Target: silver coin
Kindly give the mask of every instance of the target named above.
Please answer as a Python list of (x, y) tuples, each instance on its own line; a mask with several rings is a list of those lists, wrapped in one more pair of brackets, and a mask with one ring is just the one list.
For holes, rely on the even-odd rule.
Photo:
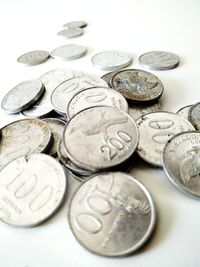
[(189, 112), (190, 108), (194, 105), (190, 105), (183, 107), (177, 111), (177, 114), (184, 118), (184, 119), (189, 120)]
[(138, 130), (135, 121), (126, 113), (116, 108), (103, 106), (104, 107), (95, 107), (84, 110), (80, 112), (69, 121), (64, 131), (63, 140), (67, 155), (71, 159), (73, 163), (80, 167), (95, 172), (104, 169), (116, 166), (126, 161), (134, 152), (138, 143)]
[(87, 53), (87, 48), (83, 46), (74, 44), (67, 44), (69, 45), (65, 45), (58, 47), (51, 52), (51, 56), (55, 59), (68, 60), (72, 60), (77, 59), (83, 56)]
[(131, 117), (135, 120), (139, 119), (141, 117), (146, 114), (154, 112), (159, 111), (162, 109), (161, 104), (160, 102), (156, 102), (151, 105), (136, 106), (135, 104), (135, 106), (131, 105), (129, 107), (129, 112), (128, 112)]
[(83, 183), (81, 185), (75, 193), (70, 204), (69, 211), (69, 223), (72, 231), (78, 241), (87, 249), (99, 255), (106, 256), (125, 256), (133, 253), (141, 247), (149, 238), (152, 233), (156, 223), (156, 213), (154, 203), (150, 194), (143, 184), (131, 176), (121, 172), (110, 172), (95, 176)]
[(193, 196), (200, 197), (200, 181), (199, 177), (200, 173), (200, 132), (196, 132), (187, 132), (179, 134), (173, 137), (166, 145), (163, 152), (163, 163), (164, 169), (170, 181), (179, 189)]
[(83, 30), (80, 28), (68, 28), (70, 29), (65, 29), (59, 32), (58, 31), (58, 35), (68, 38), (74, 38), (79, 36), (83, 34)]
[(41, 50), (37, 50), (35, 51), (31, 51), (22, 55), (20, 57), (19, 56), (17, 60), (20, 64), (21, 63), (29, 65), (35, 65), (40, 64), (46, 61), (50, 56), (49, 52)]
[(189, 120), (195, 128), (196, 130), (200, 130), (200, 102), (198, 103), (197, 103), (191, 107), (190, 111), (189, 109), (189, 114), (188, 116)]
[(36, 153), (45, 152), (50, 148), (52, 141), (52, 134), (49, 126), (46, 122), (36, 119), (26, 119), (22, 120), (16, 121), (7, 125), (2, 128), (2, 136), (0, 144), (0, 170), (4, 166), (9, 162), (21, 156), (26, 156), (32, 153)]
[(109, 71), (113, 71), (121, 69), (131, 65), (132, 61), (132, 55), (129, 54), (124, 52), (112, 50), (108, 51), (104, 51), (93, 56), (91, 60), (93, 65), (97, 68), (103, 70)]
[(111, 72), (104, 74), (101, 78), (106, 81), (108, 86), (111, 87), (112, 87), (110, 82), (111, 82), (112, 77), (117, 73), (115, 72)]
[(175, 135), (186, 131), (190, 131), (194, 130), (194, 128), (189, 121), (185, 120), (180, 116), (176, 114), (168, 112), (154, 112), (143, 116), (137, 120), (137, 123), (139, 130), (140, 137), (138, 146), (137, 151), (140, 157), (147, 162), (153, 165), (157, 166), (162, 167), (162, 153), (165, 145), (169, 139)]
[(162, 94), (164, 89), (162, 84), (160, 80), (154, 75), (151, 73), (142, 70), (136, 69), (126, 69), (128, 70), (123, 70), (118, 72), (113, 76), (111, 80), (111, 84), (112, 88), (116, 90), (126, 97), (128, 99), (132, 101), (138, 102), (147, 102), (154, 101), (161, 97)]
[(25, 81), (19, 84), (12, 89), (6, 94), (1, 103), (1, 107), (6, 113), (11, 114), (17, 113), (29, 107), (35, 103), (41, 96), (44, 92), (44, 87), (42, 83), (39, 79), (35, 79), (33, 80)]
[(83, 21), (72, 21), (70, 22), (69, 22), (63, 25), (63, 27), (66, 27), (71, 29), (72, 28), (83, 28), (87, 26), (87, 22)]
[(53, 143), (49, 151), (48, 150), (48, 154), (55, 157), (56, 155), (57, 157), (57, 148), (59, 140), (63, 137), (62, 136), (66, 123), (64, 121), (54, 118), (45, 118), (44, 121), (47, 122), (50, 127), (51, 130), (53, 135)]
[(152, 51), (144, 54), (139, 57), (139, 63), (143, 66), (153, 70), (167, 70), (172, 69), (178, 66), (179, 62), (179, 60), (178, 56), (170, 52), (158, 51)]
[(58, 162), (50, 156), (41, 153), (39, 154), (34, 154), (16, 159), (11, 162), (0, 171), (0, 219), (4, 222), (15, 226), (26, 227), (36, 226), (36, 225), (40, 224), (52, 216), (62, 203), (66, 190), (67, 182), (64, 170)]
[(92, 76), (86, 76), (82, 77), (78, 77), (71, 79), (68, 80), (60, 84), (52, 93), (51, 98), (51, 102), (54, 108), (54, 110), (60, 113), (64, 114), (67, 112), (67, 108), (70, 100), (74, 97), (74, 95), (84, 89), (96, 86), (107, 86), (106, 82), (102, 79), (98, 77)]
[(95, 106), (109, 106), (117, 108), (127, 113), (128, 113), (128, 104), (126, 100), (121, 94), (116, 91), (109, 88), (103, 87), (92, 87), (94, 88), (89, 88), (81, 91), (74, 96), (70, 101), (68, 105), (67, 113), (69, 118), (70, 118), (79, 112), (87, 108), (89, 108)]

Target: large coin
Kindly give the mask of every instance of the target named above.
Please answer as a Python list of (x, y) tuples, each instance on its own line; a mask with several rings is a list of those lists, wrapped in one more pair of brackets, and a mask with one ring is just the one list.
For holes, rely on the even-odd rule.
[(80, 186), (74, 195), (71, 202), (69, 210), (69, 221), (71, 229), (76, 238), (84, 247), (97, 254), (104, 256), (125, 256), (131, 254), (141, 247), (149, 238), (154, 228), (156, 221), (156, 216), (155, 207), (151, 196), (144, 185), (134, 178), (124, 173), (119, 172), (111, 173), (100, 174), (89, 179)]
[(36, 119), (26, 119), (17, 121), (11, 123), (2, 128), (2, 136), (0, 144), (0, 170), (4, 166), (9, 162), (21, 156), (25, 156), (33, 153), (46, 152), (50, 148), (52, 141), (52, 134), (50, 128), (46, 122)]
[(166, 145), (163, 152), (163, 163), (164, 169), (170, 181), (179, 189), (196, 197), (200, 197), (200, 132), (186, 132), (177, 135), (172, 138)]
[(178, 110), (177, 113), (179, 115), (184, 118), (184, 119), (189, 120), (189, 112), (191, 108), (193, 105), (187, 105), (189, 106), (185, 106)]
[(112, 77), (111, 82), (111, 86), (122, 94), (128, 99), (132, 101), (139, 102), (147, 102), (155, 100), (161, 97), (162, 94), (164, 89), (162, 84), (160, 80), (154, 75), (151, 73), (142, 70), (136, 69), (126, 69), (128, 70), (123, 70), (118, 72)]
[(51, 52), (51, 56), (55, 59), (68, 60), (73, 60), (79, 58), (83, 56), (87, 53), (87, 48), (83, 46), (79, 45), (71, 44), (67, 44), (69, 45), (65, 45), (58, 47)]
[(168, 112), (154, 112), (143, 116), (137, 120), (137, 122), (139, 129), (140, 137), (138, 146), (137, 151), (140, 157), (147, 162), (156, 166), (162, 166), (162, 154), (164, 147), (168, 140), (174, 136), (174, 135), (182, 132), (194, 130), (194, 128), (189, 121), (185, 120), (180, 116), (176, 114)]
[(2, 108), (6, 113), (11, 114), (17, 113), (31, 106), (32, 105), (40, 98), (44, 91), (44, 87), (42, 83), (39, 79), (33, 79), (35, 80), (31, 80), (23, 82), (16, 86), (7, 93), (3, 99), (1, 103)]
[(153, 52), (148, 52), (144, 54), (139, 57), (139, 63), (143, 66), (153, 70), (167, 70), (172, 69), (178, 66), (179, 62), (179, 60), (178, 56), (170, 52), (158, 51), (151, 51)]
[(126, 100), (121, 94), (116, 91), (109, 88), (103, 87), (95, 87), (83, 90), (75, 95), (71, 100), (68, 105), (68, 111), (67, 113), (69, 118), (70, 118), (79, 112), (87, 108), (95, 106), (112, 106), (117, 108), (127, 113), (128, 113), (128, 105)]
[(138, 130), (135, 121), (126, 113), (116, 108), (103, 106), (104, 107), (95, 107), (83, 110), (71, 119), (65, 128), (63, 138), (64, 144), (68, 157), (77, 165), (85, 169), (92, 171), (96, 171), (116, 166), (122, 163), (130, 157), (134, 152), (138, 143)]
[(52, 216), (62, 203), (66, 190), (67, 182), (64, 170), (60, 164), (56, 160), (49, 156), (41, 153), (42, 154), (34, 154), (16, 159), (4, 167), (0, 172), (0, 220), (9, 224), (22, 227), (29, 227), (37, 225), (48, 219), (51, 215)]
[(29, 65), (35, 65), (40, 64), (46, 61), (50, 56), (49, 52), (41, 50), (37, 50), (35, 51), (31, 51), (24, 54), (19, 57), (18, 57), (17, 61), (20, 63), (26, 64)]
[(192, 123), (197, 130), (200, 130), (200, 102), (194, 105), (190, 108), (188, 117), (190, 122)]
[(129, 112), (128, 112), (131, 117), (135, 120), (136, 120), (143, 116), (144, 115), (148, 114), (149, 113), (158, 111), (162, 109), (161, 104), (160, 102), (156, 102), (150, 105), (130, 105), (129, 108)]

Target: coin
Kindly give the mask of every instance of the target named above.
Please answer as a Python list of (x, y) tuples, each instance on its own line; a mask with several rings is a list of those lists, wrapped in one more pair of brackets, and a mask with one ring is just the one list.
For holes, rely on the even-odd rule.
[(71, 29), (72, 28), (83, 28), (87, 26), (87, 22), (83, 21), (72, 21), (70, 22), (69, 22), (63, 25), (63, 27), (66, 27)]
[(11, 225), (23, 227), (28, 227), (35, 226), (42, 223), (54, 214), (61, 204), (63, 200), (66, 191), (67, 181), (63, 167), (54, 159), (47, 155), (41, 153), (39, 154), (33, 154), (28, 156), (24, 156), (14, 160), (4, 167), (0, 172), (0, 220)]
[(191, 107), (190, 111), (189, 109), (189, 114), (188, 116), (189, 120), (195, 128), (196, 130), (200, 130), (200, 102), (198, 103), (197, 103)]
[(108, 51), (104, 51), (97, 54), (93, 56), (91, 60), (93, 65), (97, 68), (103, 70), (109, 71), (113, 71), (121, 69), (131, 65), (132, 61), (132, 56), (129, 54), (124, 52), (112, 50)]
[(64, 145), (67, 154), (73, 163), (82, 168), (95, 172), (104, 169), (116, 166), (126, 161), (134, 152), (138, 143), (138, 130), (135, 121), (126, 113), (116, 108), (103, 106), (104, 107), (95, 107), (86, 109), (80, 112), (69, 121), (64, 131), (63, 138)]
[(126, 100), (121, 94), (116, 91), (106, 87), (92, 87), (94, 88), (89, 88), (81, 91), (74, 96), (70, 101), (68, 105), (67, 113), (69, 118), (70, 118), (79, 112), (87, 108), (95, 106), (103, 106), (101, 105), (108, 106), (112, 106), (116, 108), (120, 109), (125, 112), (128, 113), (128, 104)]
[(102, 79), (98, 77), (92, 76), (86, 76), (82, 77), (78, 77), (71, 79), (68, 80), (58, 85), (52, 93), (51, 98), (51, 102), (53, 106), (55, 111), (59, 113), (64, 114), (67, 112), (67, 109), (69, 102), (74, 95), (80, 91), (84, 89), (96, 86), (107, 86), (106, 82)]
[(83, 56), (87, 53), (87, 51), (86, 47), (80, 45), (72, 44), (67, 44), (69, 45), (65, 45), (58, 47), (51, 52), (51, 56), (55, 59), (68, 60), (72, 60), (77, 59)]
[(162, 84), (160, 80), (154, 75), (151, 73), (142, 70), (136, 69), (128, 69), (117, 72), (111, 79), (111, 84), (112, 88), (118, 91), (128, 99), (132, 101), (139, 102), (147, 102), (154, 101), (161, 97), (162, 94), (164, 89)]
[(24, 54), (19, 57), (18, 57), (17, 61), (20, 63), (30, 65), (35, 65), (40, 64), (46, 61), (50, 56), (49, 52), (41, 50), (37, 50), (35, 51), (31, 51)]
[(177, 114), (184, 118), (184, 119), (189, 120), (189, 112), (190, 108), (194, 105), (190, 105), (183, 107), (177, 111)]
[(4, 166), (9, 162), (21, 156), (26, 156), (32, 153), (46, 152), (51, 145), (52, 141), (52, 134), (50, 128), (46, 122), (36, 119), (24, 119), (17, 121), (13, 122), (7, 125), (2, 128), (2, 136), (0, 144), (0, 170)]
[(111, 87), (112, 87), (110, 82), (111, 82), (112, 77), (117, 73), (115, 72), (111, 72), (104, 74), (101, 78), (106, 81), (108, 86)]
[(64, 121), (54, 118), (45, 118), (44, 121), (47, 122), (52, 132), (53, 136), (53, 143), (49, 151), (48, 150), (48, 154), (55, 157), (56, 155), (57, 157), (57, 148), (59, 140), (62, 138), (62, 133), (63, 135), (64, 128), (66, 124)]
[(87, 249), (96, 254), (104, 256), (125, 256), (133, 253), (141, 247), (150, 238), (156, 223), (156, 213), (154, 203), (150, 194), (143, 184), (131, 176), (121, 172), (111, 172), (109, 173), (99, 174), (89, 179), (81, 185), (75, 193), (70, 204), (68, 217), (71, 230), (78, 241)]
[(59, 32), (58, 31), (58, 35), (68, 38), (74, 38), (79, 36), (83, 34), (83, 30), (80, 28), (68, 28), (70, 29), (65, 29)]
[(176, 114), (168, 112), (161, 111), (159, 112), (153, 112), (143, 116), (137, 120), (137, 123), (139, 130), (140, 137), (138, 146), (137, 151), (140, 157), (147, 162), (153, 165), (157, 166), (162, 167), (162, 161), (161, 159), (164, 147), (168, 140), (176, 134), (187, 131), (191, 131), (195, 129), (194, 128), (189, 121), (185, 120), (180, 116)]
[(151, 51), (153, 52), (148, 52), (144, 54), (139, 57), (139, 63), (143, 66), (153, 70), (167, 70), (172, 69), (178, 66), (179, 62), (179, 60), (178, 56), (170, 52), (158, 51)]
[(161, 104), (160, 102), (156, 102), (150, 105), (139, 105), (141, 106), (133, 105), (129, 105), (129, 112), (128, 112), (131, 117), (135, 120), (139, 119), (141, 117), (146, 114), (153, 112), (160, 111), (162, 109)]
[(171, 139), (166, 145), (163, 152), (163, 164), (165, 172), (170, 181), (179, 189), (193, 196), (200, 197), (200, 181), (199, 177), (200, 173), (200, 132), (190, 131), (192, 132), (187, 132), (178, 134)]

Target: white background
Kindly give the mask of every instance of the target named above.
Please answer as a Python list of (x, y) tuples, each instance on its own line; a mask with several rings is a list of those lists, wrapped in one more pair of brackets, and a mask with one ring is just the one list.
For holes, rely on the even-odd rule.
[[(25, 80), (37, 77), (54, 68), (63, 67), (91, 72), (100, 76), (105, 73), (93, 68), (90, 60), (92, 55), (106, 49), (116, 49), (132, 53), (134, 60), (131, 67), (140, 68), (137, 62), (140, 54), (152, 50), (164, 50), (176, 53), (180, 58), (180, 66), (174, 70), (153, 72), (162, 80), (165, 89), (162, 99), (163, 109), (175, 112), (183, 106), (200, 101), (200, 0), (170, 0), (166, 1), (128, 0), (102, 0), (98, 1), (80, 0), (61, 1), (25, 0), (0, 0), (0, 32), (1, 36), (0, 45), (0, 98), (15, 85)], [(72, 179), (68, 189), (69, 194), (66, 203), (54, 217), (42, 225), (31, 229), (19, 229), (0, 223), (0, 267), (41, 267), (92, 266), (161, 267), (196, 267), (200, 266), (200, 206), (199, 201), (178, 192), (167, 180), (162, 170), (155, 169), (142, 163), (133, 167), (132, 174), (144, 183), (153, 195), (158, 211), (158, 226), (151, 240), (141, 251), (130, 257), (117, 259), (106, 258), (94, 255), (80, 246), (75, 239), (69, 229), (67, 218), (67, 207), (70, 196), (77, 185)], [(82, 44), (88, 46), (88, 55), (78, 60), (62, 62), (51, 59), (43, 64), (32, 67), (23, 66), (16, 62), (18, 56), (31, 50), (42, 49), (50, 51), (60, 45), (69, 43)], [(88, 24), (84, 35), (72, 40), (67, 40), (56, 34), (61, 30), (64, 23), (78, 19), (86, 20)], [(15, 120), (15, 116), (5, 116), (1, 111), (0, 116), (0, 126), (5, 125), (8, 121)]]

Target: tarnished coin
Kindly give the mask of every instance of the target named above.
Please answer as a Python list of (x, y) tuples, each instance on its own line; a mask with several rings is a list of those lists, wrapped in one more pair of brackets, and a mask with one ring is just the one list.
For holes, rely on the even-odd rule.
[(4, 167), (0, 172), (0, 220), (11, 225), (23, 227), (31, 227), (40, 224), (52, 216), (62, 203), (66, 191), (67, 181), (63, 167), (54, 159), (47, 155), (41, 153), (22, 157), (14, 160)]
[(17, 60), (20, 64), (21, 63), (29, 65), (35, 65), (40, 64), (46, 61), (50, 56), (49, 52), (41, 50), (37, 50), (35, 51), (31, 51), (22, 55), (20, 57), (19, 56)]
[(52, 146), (48, 152), (49, 155), (53, 156), (57, 156), (57, 148), (59, 140), (61, 139), (63, 134), (64, 128), (66, 124), (64, 121), (54, 118), (45, 118), (44, 121), (47, 122), (50, 127), (51, 130), (53, 135), (53, 142)]
[(97, 68), (103, 70), (109, 71), (113, 71), (118, 70), (124, 68), (128, 66), (132, 63), (132, 55), (129, 54), (124, 52), (112, 50), (108, 51), (104, 51), (97, 54), (93, 56), (91, 60), (93, 65)]
[(117, 73), (115, 72), (111, 72), (104, 74), (101, 78), (106, 81), (108, 86), (111, 87), (112, 87), (110, 82), (111, 82), (112, 77)]
[(187, 132), (178, 134), (171, 139), (166, 145), (163, 152), (163, 163), (164, 169), (170, 181), (179, 189), (196, 197), (200, 197), (200, 132)]
[(142, 70), (136, 69), (126, 69), (128, 70), (123, 70), (118, 72), (112, 77), (111, 82), (111, 86), (122, 94), (128, 99), (132, 101), (139, 102), (147, 102), (156, 100), (161, 97), (162, 94), (164, 89), (162, 84), (160, 80), (154, 75), (151, 73)]
[(189, 120), (189, 112), (190, 108), (194, 105), (190, 105), (183, 107), (177, 111), (177, 114), (184, 118), (184, 119)]
[(104, 256), (125, 256), (133, 253), (143, 245), (149, 238), (153, 231), (156, 221), (156, 213), (154, 203), (150, 194), (143, 184), (131, 176), (121, 172), (111, 172), (109, 173), (99, 174), (89, 179), (81, 185), (75, 193), (70, 204), (69, 211), (69, 223), (72, 231), (78, 241), (86, 248), (92, 252)]
[(67, 113), (69, 118), (70, 118), (79, 112), (87, 108), (95, 106), (109, 106), (117, 108), (127, 113), (128, 113), (128, 104), (126, 100), (121, 94), (116, 91), (109, 88), (103, 87), (95, 87), (87, 89), (81, 91), (74, 96), (71, 100), (68, 105)]
[(161, 104), (160, 102), (156, 102), (151, 105), (141, 105), (143, 106), (131, 105), (129, 107), (129, 112), (128, 112), (131, 117), (135, 120), (136, 120), (143, 116), (144, 115), (145, 115), (152, 112), (160, 111), (162, 109)]
[(2, 108), (6, 113), (11, 114), (17, 113), (29, 107), (35, 103), (41, 96), (44, 92), (44, 87), (42, 83), (39, 79), (35, 79), (33, 80), (25, 81), (16, 86), (7, 93), (3, 99), (1, 103)]
[(83, 28), (87, 26), (87, 22), (83, 21), (72, 21), (70, 22), (69, 22), (63, 25), (63, 27), (66, 27), (71, 29), (72, 28)]
[(106, 82), (102, 79), (98, 77), (92, 76), (86, 76), (82, 77), (79, 77), (71, 79), (68, 80), (62, 83), (57, 87), (55, 89), (52, 93), (51, 98), (51, 102), (55, 110), (56, 111), (60, 113), (65, 113), (67, 112), (67, 108), (70, 101), (74, 96), (77, 93), (84, 89), (96, 86), (107, 86)]
[(144, 54), (139, 57), (139, 63), (143, 66), (153, 70), (167, 70), (172, 69), (178, 66), (179, 62), (179, 60), (178, 56), (170, 52), (158, 51), (152, 51)]
[(192, 106), (190, 110), (189, 109), (189, 114), (188, 116), (189, 120), (192, 124), (197, 130), (200, 130), (200, 102)]
[(74, 38), (79, 36), (83, 34), (83, 30), (80, 28), (68, 28), (70, 29), (65, 29), (59, 32), (58, 31), (58, 35), (68, 38)]
[(138, 146), (137, 151), (140, 157), (147, 162), (153, 165), (162, 167), (162, 155), (164, 147), (168, 140), (177, 134), (187, 131), (193, 131), (194, 129), (190, 122), (184, 119), (180, 116), (176, 114), (168, 112), (154, 112), (143, 116), (137, 120), (137, 123), (139, 130), (140, 137)]
[(83, 56), (87, 53), (87, 48), (83, 46), (74, 44), (67, 44), (69, 45), (64, 45), (59, 47), (55, 49), (51, 52), (51, 56), (55, 59), (68, 60), (72, 60), (77, 59)]
[(45, 152), (50, 148), (52, 141), (52, 134), (49, 125), (45, 122), (41, 120), (35, 119), (26, 119), (17, 121), (11, 123), (2, 128), (2, 136), (0, 144), (0, 170), (4, 166), (9, 162), (21, 156), (26, 156), (32, 153), (36, 153)]
[(80, 112), (69, 121), (64, 131), (63, 140), (67, 155), (71, 159), (73, 163), (82, 168), (92, 171), (96, 171), (116, 166), (126, 161), (134, 152), (138, 143), (138, 130), (135, 121), (126, 113), (116, 108), (103, 106), (104, 107), (95, 107), (86, 109)]

